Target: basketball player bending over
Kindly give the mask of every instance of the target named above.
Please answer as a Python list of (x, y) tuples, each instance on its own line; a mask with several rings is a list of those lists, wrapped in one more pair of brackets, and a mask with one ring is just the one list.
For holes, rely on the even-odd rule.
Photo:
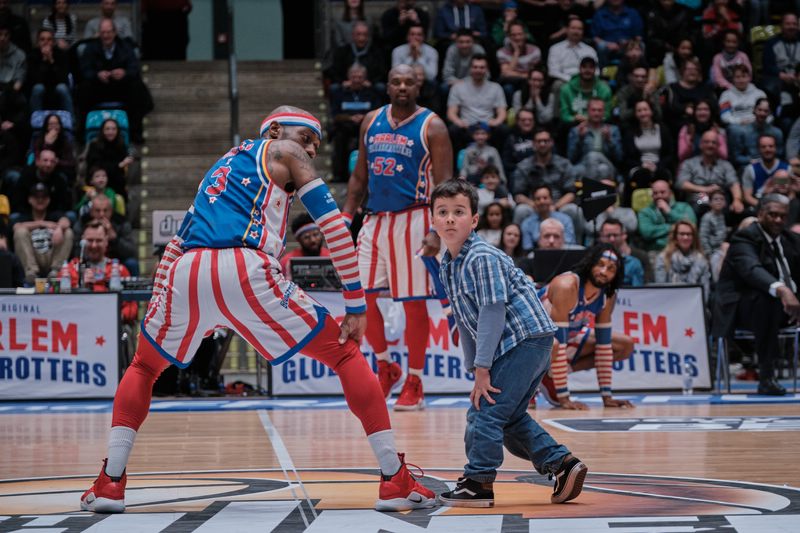
[[(219, 324), (231, 328), (249, 342), (265, 358), (277, 365), (298, 352), (318, 360), (338, 373), (349, 408), (360, 420), (382, 472), (376, 510), (396, 511), (435, 506), (434, 493), (417, 483), (406, 467), (403, 454), (397, 453), (382, 390), (358, 346), (366, 325), (364, 292), (360, 285), (354, 247), (342, 217), (325, 183), (317, 177), (310, 159), (317, 154), (322, 135), (319, 121), (304, 110), (289, 108), (280, 121), (269, 116), (262, 125), (262, 138), (270, 129), (278, 139), (246, 140), (226, 153), (209, 170), (200, 185), (191, 210), (178, 234), (183, 250), (168, 266), (161, 288), (153, 295), (143, 322), (136, 354), (119, 385), (115, 398), (107, 458), (97, 479), (81, 498), (81, 509), (98, 512), (124, 512), (125, 468), (138, 430), (148, 414), (154, 381), (171, 362), (183, 368), (189, 364), (203, 337)], [(297, 196), (324, 232), (336, 270), (342, 280), (346, 314), (340, 327), (322, 306), (282, 276), (278, 260), (282, 252), (292, 196)]]

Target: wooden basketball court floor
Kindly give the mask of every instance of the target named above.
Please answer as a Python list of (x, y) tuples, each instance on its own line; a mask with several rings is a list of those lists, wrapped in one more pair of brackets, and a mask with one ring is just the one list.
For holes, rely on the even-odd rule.
[[(534, 472), (530, 464), (507, 454), (495, 487), (496, 505), (493, 509), (438, 508), (386, 515), (372, 510), (378, 487), (377, 467), (358, 421), (337, 399), (155, 401), (153, 411), (139, 433), (128, 469), (127, 513), (109, 516), (80, 513), (77, 500), (99, 471), (111, 418), (110, 402), (0, 403), (0, 531), (40, 532), (117, 531), (132, 532), (233, 531), (473, 532), (477, 531), (574, 532), (800, 532), (800, 394), (773, 402), (747, 395), (682, 397), (652, 396), (635, 397), (635, 409), (603, 409), (595, 397), (588, 412), (562, 411), (543, 406), (530, 413), (556, 438), (583, 460), (591, 470), (581, 497), (565, 505), (549, 504), (552, 481)], [(448, 489), (459, 476), (465, 461), (463, 443), (466, 403), (462, 397), (429, 398), (427, 411), (391, 414), (399, 449), (407, 453), (407, 460), (426, 469), (424, 483), (438, 493)]]

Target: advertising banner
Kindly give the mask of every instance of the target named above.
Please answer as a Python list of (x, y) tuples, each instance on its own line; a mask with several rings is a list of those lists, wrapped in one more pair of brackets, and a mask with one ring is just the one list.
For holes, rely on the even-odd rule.
[[(709, 388), (711, 383), (703, 308), (703, 295), (700, 286), (620, 289), (613, 318), (614, 331), (627, 334), (634, 339), (634, 352), (630, 358), (614, 364), (613, 387), (615, 391), (681, 389), (687, 372), (692, 376), (694, 388)], [(469, 392), (472, 388), (473, 376), (464, 371), (462, 349), (453, 345), (449, 335), (448, 324), (438, 301), (430, 300), (428, 304), (431, 326), (431, 333), (424, 371), (423, 382), (426, 393)], [(341, 387), (335, 374), (320, 363), (304, 356), (298, 355), (272, 369), (272, 393), (277, 395), (298, 394), (341, 394)], [(378, 299), (384, 318), (389, 350), (393, 358), (407, 371), (407, 351), (403, 337), (405, 319), (402, 305), (387, 299)], [(598, 391), (598, 386), (594, 369), (569, 374), (569, 383), (571, 391)], [(331, 311), (340, 320), (344, 313), (343, 302), (339, 292), (313, 292), (309, 294)], [(361, 347), (371, 365), (375, 365), (374, 352), (365, 338)]]
[(111, 398), (115, 393), (118, 381), (119, 323), (118, 293), (88, 294), (0, 295), (0, 399)]

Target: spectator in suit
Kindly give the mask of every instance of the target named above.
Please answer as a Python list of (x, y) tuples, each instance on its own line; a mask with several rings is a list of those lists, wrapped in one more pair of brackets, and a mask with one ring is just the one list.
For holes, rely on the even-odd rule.
[(76, 42), (78, 33), (77, 28), (77, 18), (75, 14), (69, 12), (69, 4), (68, 0), (53, 0), (51, 13), (42, 20), (41, 27), (48, 29), (54, 32), (57, 46), (63, 50), (67, 50), (70, 46)]
[(50, 208), (50, 190), (45, 183), (37, 182), (28, 190), (27, 207), (17, 218), (12, 227), (14, 238), (14, 248), (24, 268), (26, 285), (32, 285), (36, 277), (56, 277), (59, 269), (65, 260), (69, 257), (73, 242), (73, 235), (68, 218), (60, 211)]
[(0, 0), (0, 27), (5, 27), (9, 29), (11, 42), (21, 49), (27, 55), (31, 50), (31, 33), (25, 18), (17, 15), (13, 12), (10, 6), (12, 0)]
[(31, 53), (27, 73), (27, 85), (30, 89), (30, 107), (31, 111), (46, 109), (61, 109), (73, 113), (72, 95), (69, 86), (69, 61), (66, 52), (56, 46), (53, 31), (43, 28), (38, 31), (37, 38), (38, 47)]
[(4, 84), (11, 88), (16, 92), (20, 92), (26, 79), (27, 65), (26, 54), (11, 41), (11, 33), (8, 27), (0, 26), (0, 84)]
[(713, 317), (712, 334), (717, 337), (730, 337), (736, 326), (753, 331), (758, 348), (759, 378), (758, 394), (783, 396), (786, 391), (774, 378), (774, 361), (778, 353), (778, 330), (790, 321), (795, 322), (800, 321), (800, 303), (796, 297), (800, 274), (800, 236), (789, 232), (786, 227), (789, 204), (788, 198), (782, 195), (770, 194), (761, 199), (758, 215), (758, 222), (734, 234), (724, 261), (717, 286)]
[(381, 98), (371, 87), (365, 85), (366, 77), (366, 68), (359, 64), (353, 64), (350, 68), (348, 74), (348, 88), (342, 87), (331, 92), (332, 135), (334, 147), (333, 158), (333, 171), (335, 179), (346, 181), (349, 177), (348, 167), (349, 153), (358, 147), (358, 136), (362, 122), (367, 112), (380, 106)]
[(332, 83), (331, 90), (335, 90), (340, 85), (347, 89), (348, 82), (347, 77), (349, 68), (356, 63), (363, 65), (367, 71), (365, 85), (372, 86), (380, 93), (384, 92), (387, 73), (386, 63), (383, 52), (370, 37), (369, 25), (362, 21), (355, 21), (352, 26), (352, 42), (335, 49), (331, 66), (326, 71), (326, 76)]
[(425, 35), (428, 35), (428, 31), (430, 27), (430, 17), (426, 10), (415, 6), (415, 0), (397, 0), (396, 6), (388, 9), (381, 15), (381, 35), (385, 44), (388, 48), (392, 49), (404, 43), (410, 26), (413, 25), (422, 25)]
[(138, 143), (142, 142), (142, 120), (146, 105), (143, 92), (144, 87), (140, 78), (140, 65), (132, 47), (125, 41), (117, 37), (113, 20), (106, 18), (100, 22), (100, 37), (88, 44), (80, 61), (83, 80), (79, 93), (81, 98), (81, 110), (84, 114), (100, 102), (123, 102), (128, 113), (132, 140)]
[(100, 16), (94, 17), (88, 21), (84, 29), (83, 38), (87, 39), (99, 37), (100, 28), (100, 24), (103, 18), (112, 19), (116, 28), (117, 34), (121, 39), (134, 39), (131, 23), (128, 17), (116, 14), (117, 0), (100, 0)]

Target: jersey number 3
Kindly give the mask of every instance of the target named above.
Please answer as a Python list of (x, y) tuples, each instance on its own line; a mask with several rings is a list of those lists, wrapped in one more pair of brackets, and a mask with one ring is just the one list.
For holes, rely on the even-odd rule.
[(227, 184), (227, 180), (231, 167), (229, 166), (221, 166), (214, 171), (211, 176), (215, 181), (205, 189), (206, 194), (213, 196), (219, 196), (225, 191)]
[(372, 171), (373, 175), (377, 175), (394, 176), (395, 174), (394, 170), (396, 165), (396, 160), (393, 158), (376, 157), (372, 165)]

